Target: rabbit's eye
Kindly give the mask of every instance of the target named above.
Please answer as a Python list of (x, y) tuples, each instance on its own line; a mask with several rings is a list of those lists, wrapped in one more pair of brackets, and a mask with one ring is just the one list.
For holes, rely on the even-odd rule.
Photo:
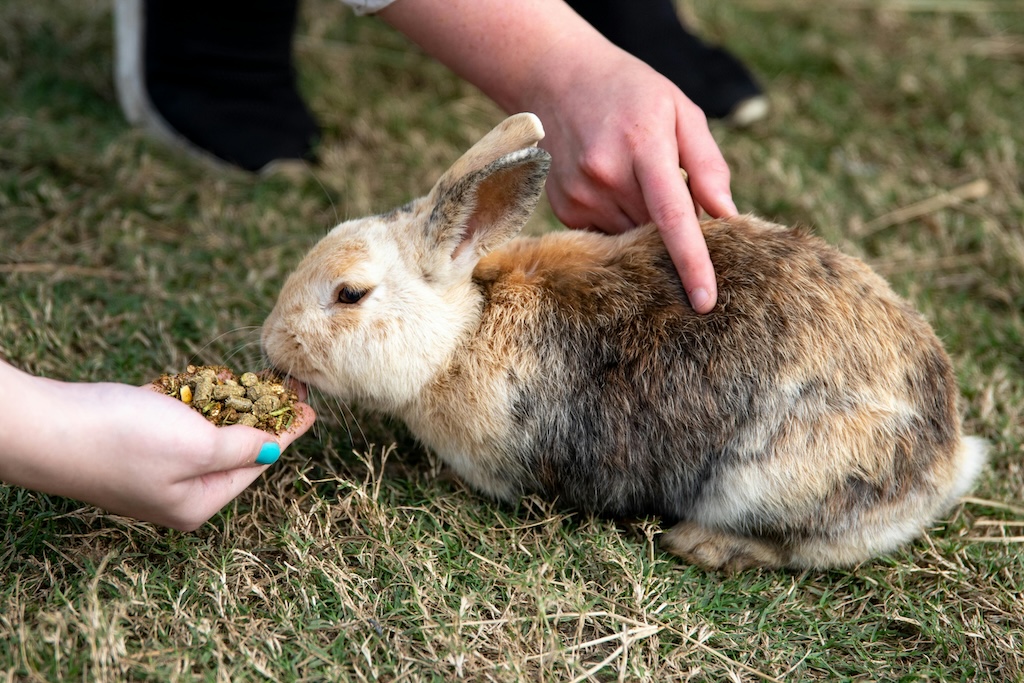
[(343, 286), (338, 291), (336, 299), (339, 304), (354, 304), (360, 301), (366, 294), (366, 290), (355, 289), (347, 286)]

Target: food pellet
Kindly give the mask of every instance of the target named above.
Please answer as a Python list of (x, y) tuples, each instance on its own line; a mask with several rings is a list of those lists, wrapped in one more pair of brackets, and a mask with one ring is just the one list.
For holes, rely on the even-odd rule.
[(194, 387), (192, 404), (198, 406), (205, 406), (212, 398), (212, 394), (214, 385), (213, 380), (207, 377), (201, 377)]
[(267, 394), (261, 397), (252, 403), (252, 412), (257, 416), (265, 416), (279, 409), (281, 401), (277, 396)]
[(246, 393), (245, 387), (237, 385), (221, 384), (213, 386), (212, 397), (213, 399), (223, 401), (231, 397), (243, 397)]
[(245, 413), (252, 412), (253, 402), (246, 398), (234, 396), (228, 396), (223, 403), (225, 407), (236, 411)]
[(250, 413), (239, 415), (237, 424), (240, 424), (251, 427), (257, 427), (259, 421), (257, 417)]
[(260, 383), (249, 387), (246, 391), (246, 396), (254, 402), (264, 396), (278, 396), (284, 393), (284, 389), (283, 385), (274, 383)]

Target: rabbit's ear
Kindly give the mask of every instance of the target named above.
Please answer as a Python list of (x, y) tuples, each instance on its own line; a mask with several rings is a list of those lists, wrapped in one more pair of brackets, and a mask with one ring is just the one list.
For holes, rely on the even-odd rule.
[(543, 135), (538, 118), (531, 114), (520, 114), (506, 120), (464, 155), (438, 180), (429, 197), (432, 206), (427, 226), (427, 235), (433, 244), (431, 250), (434, 256), (444, 256), (458, 272), (472, 267), (482, 256), (514, 237), (527, 222), (539, 201), (550, 164), (550, 154), (533, 146)]
[(438, 184), (469, 175), (483, 169), (502, 157), (522, 149), (535, 146), (544, 136), (544, 130), (539, 118), (531, 113), (520, 113), (508, 117), (489, 132), (460, 157), (440, 179)]

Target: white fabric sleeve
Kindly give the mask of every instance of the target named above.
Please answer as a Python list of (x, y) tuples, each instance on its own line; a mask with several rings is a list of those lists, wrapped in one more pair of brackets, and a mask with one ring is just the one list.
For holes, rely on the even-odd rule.
[(357, 15), (362, 15), (371, 14), (379, 11), (393, 2), (395, 0), (342, 0), (343, 3), (351, 7)]

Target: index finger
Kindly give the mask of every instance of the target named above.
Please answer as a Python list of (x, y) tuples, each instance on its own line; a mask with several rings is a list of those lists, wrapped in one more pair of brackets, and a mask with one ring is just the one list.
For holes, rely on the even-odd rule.
[(692, 307), (699, 313), (709, 312), (715, 305), (717, 298), (717, 288), (714, 271), (692, 199), (676, 161), (676, 155), (662, 155), (658, 160), (648, 164), (637, 163), (635, 170), (649, 214), (659, 231), (669, 254), (677, 270)]
[(712, 216), (718, 218), (735, 215), (739, 213), (731, 196), (729, 167), (708, 128), (706, 116), (695, 106), (688, 103), (679, 107), (676, 126), (676, 138), (679, 149), (679, 164), (691, 174), (688, 186), (693, 198)]

